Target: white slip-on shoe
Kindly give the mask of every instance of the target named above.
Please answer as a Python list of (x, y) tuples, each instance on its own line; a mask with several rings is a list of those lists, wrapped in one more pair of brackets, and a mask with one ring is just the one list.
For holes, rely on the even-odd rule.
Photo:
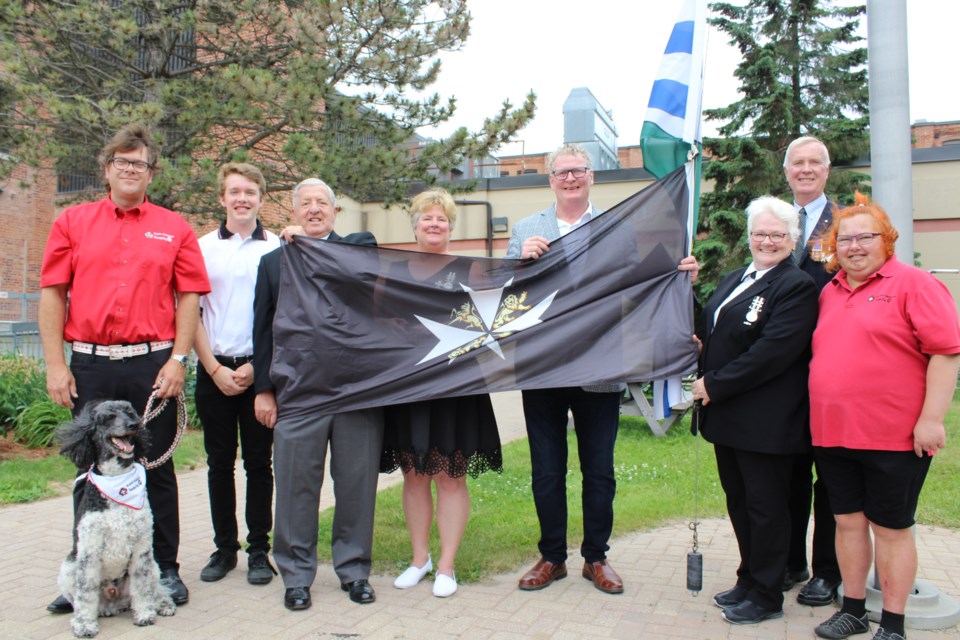
[(432, 559), (428, 554), (428, 560), (422, 567), (418, 568), (411, 565), (401, 574), (394, 580), (394, 586), (399, 589), (407, 589), (417, 585), (422, 580), (424, 576), (432, 570)]
[(440, 573), (436, 573), (433, 589), (433, 596), (445, 598), (451, 596), (457, 591), (458, 585), (455, 576), (451, 577)]

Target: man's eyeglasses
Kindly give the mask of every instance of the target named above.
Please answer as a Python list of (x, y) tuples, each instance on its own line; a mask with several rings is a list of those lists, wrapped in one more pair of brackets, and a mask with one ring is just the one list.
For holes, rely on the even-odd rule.
[(576, 179), (583, 178), (590, 169), (587, 167), (575, 167), (575, 168), (555, 170), (550, 172), (557, 180), (565, 180), (571, 175)]
[(769, 238), (771, 242), (777, 244), (782, 242), (787, 238), (788, 234), (780, 232), (767, 233), (759, 232), (750, 232), (750, 238), (756, 242), (760, 243)]
[(131, 168), (136, 172), (141, 173), (153, 168), (151, 164), (141, 160), (134, 161), (119, 157), (113, 157), (107, 161), (116, 169), (120, 171), (126, 170)]
[(850, 247), (855, 240), (859, 246), (865, 247), (870, 246), (874, 242), (876, 238), (882, 235), (882, 233), (877, 232), (873, 233), (866, 233), (853, 236), (837, 236), (836, 243), (837, 247)]

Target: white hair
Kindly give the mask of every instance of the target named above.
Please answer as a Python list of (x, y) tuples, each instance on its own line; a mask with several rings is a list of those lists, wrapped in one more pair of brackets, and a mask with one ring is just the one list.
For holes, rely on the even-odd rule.
[(817, 143), (823, 151), (823, 158), (825, 166), (829, 167), (831, 163), (828, 149), (824, 143), (816, 137), (810, 136), (801, 136), (790, 143), (788, 146), (784, 156), (783, 167), (787, 168), (790, 155), (795, 148), (808, 144)]
[(292, 192), (293, 207), (296, 209), (298, 206), (298, 196), (301, 188), (307, 186), (321, 186), (325, 188), (329, 195), (331, 207), (336, 207), (336, 197), (331, 187), (321, 180), (317, 178), (307, 178), (295, 186)]
[(772, 196), (762, 196), (752, 201), (746, 209), (747, 219), (747, 230), (748, 234), (752, 232), (754, 220), (760, 215), (768, 213), (786, 224), (790, 238), (795, 242), (800, 238), (799, 221), (799, 215), (794, 206)]

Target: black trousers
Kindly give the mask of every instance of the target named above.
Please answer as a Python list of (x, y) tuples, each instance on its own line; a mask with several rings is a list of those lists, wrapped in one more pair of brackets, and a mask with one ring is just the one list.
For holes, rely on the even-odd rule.
[[(170, 348), (140, 356), (112, 361), (109, 357), (73, 352), (70, 367), (76, 381), (78, 395), (73, 411), (76, 416), (86, 403), (97, 399), (128, 400), (142, 416), (157, 375), (172, 353)], [(177, 560), (180, 534), (178, 488), (172, 457), (164, 464), (147, 472), (148, 498), (154, 520), (154, 556), (161, 570), (179, 567)], [(177, 411), (176, 402), (171, 400), (161, 414), (147, 424), (151, 440), (147, 455), (148, 461), (155, 461), (169, 449), (175, 438)], [(84, 483), (77, 483), (74, 492), (74, 506), (75, 522)], [(78, 473), (88, 471), (81, 468)]]
[(614, 448), (618, 430), (620, 392), (606, 393), (589, 392), (577, 387), (551, 389), (523, 390), (522, 398), (531, 456), (532, 476), (532, 489), (541, 530), (541, 537), (538, 546), (544, 560), (559, 564), (567, 559), (567, 500), (566, 495), (568, 410), (573, 412), (582, 479), (583, 540), (580, 553), (588, 563), (605, 559), (613, 524), (613, 503), (616, 491), (614, 468)]
[(714, 445), (720, 481), (726, 495), (727, 508), (736, 536), (742, 562), (737, 571), (737, 584), (748, 590), (747, 599), (766, 607), (777, 608), (783, 604), (782, 586), (787, 562), (790, 531), (790, 517), (788, 505), (792, 468), (791, 464), (792, 456), (752, 452), (719, 445)]
[(840, 582), (841, 578), (835, 548), (835, 520), (831, 510), (826, 486), (819, 473), (814, 483), (813, 478), (814, 460), (812, 454), (801, 454), (794, 457), (790, 499), (791, 525), (791, 537), (787, 567), (792, 571), (799, 572), (807, 567), (806, 541), (812, 501), (814, 518), (814, 526), (811, 563), (812, 575), (832, 582)]
[(195, 397), (198, 414), (203, 427), (204, 445), (207, 456), (209, 497), (215, 544), (218, 549), (235, 553), (240, 549), (236, 509), (235, 465), (237, 456), (238, 439), (246, 477), (246, 498), (245, 517), (248, 533), (248, 553), (270, 551), (269, 534), (272, 527), (273, 478), (272, 467), (273, 431), (257, 421), (254, 412), (255, 393), (252, 386), (238, 396), (225, 396), (204, 369), (199, 367)]

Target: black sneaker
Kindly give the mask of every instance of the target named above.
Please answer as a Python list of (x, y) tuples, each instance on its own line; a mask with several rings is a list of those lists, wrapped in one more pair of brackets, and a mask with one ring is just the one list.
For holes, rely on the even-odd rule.
[(277, 571), (270, 563), (266, 552), (260, 551), (249, 554), (248, 561), (248, 574), (247, 579), (248, 583), (256, 585), (261, 585), (270, 583), (274, 575), (277, 575)]
[(818, 637), (830, 640), (843, 640), (854, 634), (868, 633), (869, 629), (869, 621), (866, 612), (860, 619), (849, 613), (838, 611), (827, 620), (819, 625), (815, 629), (815, 633)]
[(237, 565), (237, 556), (235, 552), (229, 552), (218, 550), (211, 555), (207, 564), (202, 570), (200, 576), (201, 580), (207, 582), (213, 582), (221, 580)]

